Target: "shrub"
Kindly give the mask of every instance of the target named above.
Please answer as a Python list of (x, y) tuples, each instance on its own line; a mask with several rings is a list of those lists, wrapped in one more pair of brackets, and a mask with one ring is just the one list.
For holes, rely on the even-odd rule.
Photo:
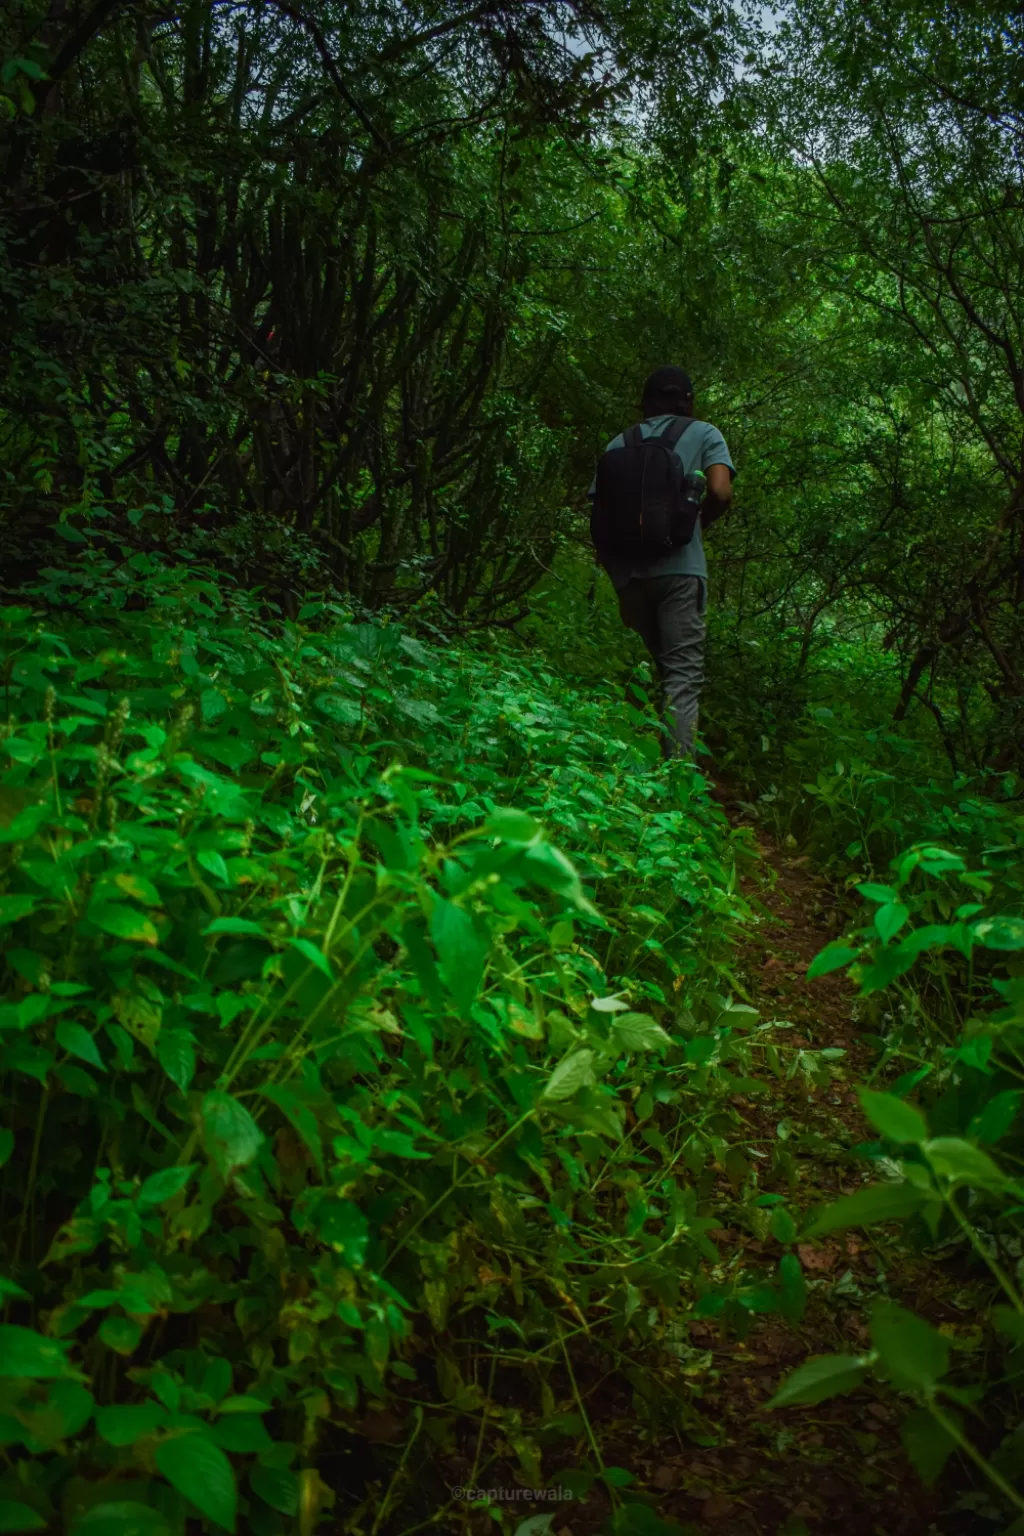
[[(206, 1529), (312, 1530), (336, 1498), (321, 1460), (327, 1440), (366, 1436), (366, 1412), (393, 1412), (406, 1452), (374, 1451), (345, 1495), (346, 1516), (382, 1527), (414, 1472), (450, 1450), (459, 1416), (480, 1417), (496, 1366), (526, 1372), (525, 1407), (494, 1403), (486, 1458), (509, 1457), (537, 1484), (547, 1445), (578, 1441), (581, 1421), (553, 1399), (551, 1375), (587, 1330), (650, 1338), (715, 1257), (705, 1196), (737, 1126), (729, 1097), (747, 1087), (759, 1041), (753, 1009), (731, 1001), (731, 941), (747, 913), (735, 876), (745, 848), (687, 769), (650, 765), (657, 749), (600, 690), (581, 695), (543, 666), (499, 648), (428, 645), (392, 622), (363, 622), (331, 603), (307, 603), (294, 624), (260, 621), (254, 601), (200, 569), (169, 569), (138, 555), (127, 573), (100, 560), (47, 576), (31, 605), (4, 610), (0, 874), (4, 1323), (0, 1332), (0, 1421), (9, 1459), (0, 1487), (8, 1529), (177, 1531), (200, 1516)], [(603, 1470), (591, 1456), (575, 1472), (581, 1493)], [(408, 1453), (424, 1423), (425, 1460)]]

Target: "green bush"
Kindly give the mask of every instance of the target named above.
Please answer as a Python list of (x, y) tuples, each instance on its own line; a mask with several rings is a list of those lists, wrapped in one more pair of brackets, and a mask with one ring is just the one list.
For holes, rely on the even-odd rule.
[[(858, 888), (870, 919), (822, 951), (810, 968), (811, 977), (847, 968), (879, 1033), (872, 1038), (880, 1053), (875, 1073), (887, 1089), (862, 1088), (861, 1105), (878, 1138), (857, 1149), (874, 1174), (870, 1183), (823, 1209), (806, 1213), (804, 1238), (899, 1220), (908, 1224), (908, 1237), (927, 1248), (962, 1251), (989, 1281), (986, 1330), (1002, 1341), (995, 1351), (969, 1345), (955, 1354), (949, 1337), (915, 1314), (881, 1296), (871, 1312), (870, 1347), (863, 1355), (820, 1356), (805, 1363), (780, 1387), (774, 1406), (810, 1404), (858, 1387), (871, 1372), (913, 1405), (901, 1427), (904, 1446), (926, 1482), (935, 1482), (952, 1451), (963, 1449), (1018, 1515), (1024, 1513), (1024, 1500), (1013, 1485), (1019, 1470), (1019, 1412), (1016, 1395), (1024, 1367), (1024, 1185), (1017, 1173), (1024, 1159), (1024, 1128), (1020, 1115), (1024, 1077), (1024, 815), (974, 799), (933, 811), (935, 829), (960, 833), (960, 847), (922, 842), (893, 860), (889, 882), (865, 881)], [(981, 1420), (983, 1402), (986, 1439), (998, 1442), (990, 1459), (982, 1454), (966, 1414)]]
[[(484, 1462), (505, 1457), (536, 1485), (557, 1461), (580, 1493), (602, 1476), (614, 1506), (620, 1480), (582, 1445), (578, 1403), (554, 1400), (551, 1377), (587, 1333), (651, 1339), (680, 1299), (708, 1292), (711, 1164), (726, 1162), (742, 1133), (729, 1097), (750, 1090), (766, 1036), (752, 1009), (732, 1000), (732, 942), (747, 913), (735, 875), (747, 851), (688, 769), (656, 762), (656, 742), (599, 689), (581, 695), (546, 667), (500, 648), (429, 645), (396, 625), (310, 602), (294, 624), (260, 620), (256, 603), (201, 569), (170, 569), (136, 555), (128, 572), (99, 559), (43, 581), (36, 605), (4, 610), (0, 843), (3, 1325), (0, 1329), (0, 1428), (8, 1460), (0, 1485), (7, 1530), (180, 1532), (200, 1515), (207, 1530), (310, 1531), (329, 1514), (336, 1493), (320, 1459), (326, 1441), (365, 1436), (364, 1413), (391, 1406), (406, 1450), (374, 1449), (341, 1504), (350, 1529), (384, 1529), (418, 1469), (428, 1499), (460, 1415), (479, 1419), (496, 1366), (526, 1373), (523, 1406), (492, 1402)], [(793, 1276), (781, 1273), (729, 1305), (793, 1308)]]

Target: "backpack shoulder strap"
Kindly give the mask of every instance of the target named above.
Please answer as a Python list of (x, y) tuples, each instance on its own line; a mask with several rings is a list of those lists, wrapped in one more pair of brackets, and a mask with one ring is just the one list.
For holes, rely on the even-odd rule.
[(644, 441), (644, 437), (641, 427), (637, 424), (629, 428), (624, 432), (623, 437), (624, 446), (632, 448), (640, 445)]
[(674, 448), (681, 438), (695, 422), (695, 418), (675, 417), (660, 435), (660, 440), (670, 447)]

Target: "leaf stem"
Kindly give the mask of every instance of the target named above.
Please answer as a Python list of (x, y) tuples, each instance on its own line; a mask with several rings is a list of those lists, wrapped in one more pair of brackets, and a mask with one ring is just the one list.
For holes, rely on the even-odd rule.
[(620, 1500), (616, 1488), (605, 1479), (605, 1468), (599, 1445), (580, 1393), (564, 1338), (560, 1319), (555, 1319), (564, 1360), (578, 1410), (582, 1418), (590, 1447), (611, 1499), (613, 1508), (619, 1508)]
[(370, 1536), (377, 1536), (381, 1523), (388, 1512), (395, 1487), (422, 1427), (424, 1419), (422, 1406), (415, 1409), (415, 1422), (413, 1430), (405, 1445), (402, 1455), (391, 1479), (382, 1502), (375, 1517)]
[(948, 1435), (991, 1483), (998, 1489), (1017, 1511), (1024, 1513), (1024, 1499), (1002, 1475), (983, 1455), (962, 1432), (956, 1422), (948, 1417), (934, 1400), (928, 1402), (928, 1410)]
[[(455, 1191), (468, 1178), (476, 1171), (477, 1164), (474, 1160), (463, 1173), (454, 1178), (451, 1184), (413, 1224), (388, 1255), (381, 1272), (385, 1272), (399, 1253), (404, 1250), (415, 1233)], [(537, 1112), (534, 1106), (510, 1126), (497, 1141), (492, 1144), (481, 1157), (490, 1157), (511, 1136), (525, 1124)]]
[(961, 1212), (947, 1190), (944, 1194), (944, 1201), (973, 1248), (992, 1273), (1018, 1313), (1024, 1314), (1024, 1303), (1011, 1281), (997, 1261), (988, 1253), (982, 1244), (972, 1224)]

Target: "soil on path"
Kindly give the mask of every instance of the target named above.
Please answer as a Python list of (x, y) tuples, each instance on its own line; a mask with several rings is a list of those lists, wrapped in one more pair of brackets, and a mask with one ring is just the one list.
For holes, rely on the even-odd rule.
[[(895, 1227), (882, 1234), (856, 1232), (798, 1248), (809, 1286), (808, 1310), (797, 1329), (775, 1316), (756, 1317), (745, 1341), (724, 1335), (714, 1322), (690, 1322), (690, 1343), (705, 1365), (693, 1382), (693, 1399), (710, 1434), (696, 1437), (686, 1425), (669, 1441), (643, 1433), (630, 1418), (628, 1390), (617, 1404), (597, 1392), (588, 1404), (597, 1422), (605, 1462), (629, 1469), (640, 1489), (657, 1496), (657, 1510), (698, 1536), (956, 1536), (979, 1529), (970, 1514), (952, 1515), (970, 1474), (955, 1465), (936, 1490), (927, 1490), (903, 1453), (899, 1428), (909, 1406), (870, 1386), (809, 1408), (765, 1411), (781, 1380), (810, 1355), (863, 1350), (868, 1342), (864, 1316), (874, 1296), (886, 1293), (950, 1332), (968, 1331), (977, 1303), (961, 1265), (907, 1252)], [(826, 1087), (809, 1083), (801, 1072), (777, 1084), (777, 1092), (742, 1106), (753, 1137), (776, 1145), (782, 1123), (796, 1178), (762, 1176), (761, 1190), (784, 1193), (795, 1215), (862, 1186), (866, 1165), (850, 1149), (874, 1138), (861, 1115), (855, 1087), (868, 1077), (877, 1059), (856, 1024), (853, 990), (841, 975), (807, 981), (806, 970), (814, 956), (836, 933), (839, 916), (834, 895), (805, 859), (778, 847), (756, 832), (762, 864), (748, 879), (746, 892), (762, 914), (743, 948), (737, 973), (763, 1020), (785, 1021), (790, 1052), (831, 1048), (845, 1051)], [(774, 1240), (727, 1227), (712, 1235), (726, 1263), (741, 1251), (752, 1268), (772, 1269), (784, 1250)], [(601, 1527), (588, 1510), (552, 1525), (556, 1536), (587, 1536)], [(725, 802), (732, 821), (743, 821), (736, 805)]]

